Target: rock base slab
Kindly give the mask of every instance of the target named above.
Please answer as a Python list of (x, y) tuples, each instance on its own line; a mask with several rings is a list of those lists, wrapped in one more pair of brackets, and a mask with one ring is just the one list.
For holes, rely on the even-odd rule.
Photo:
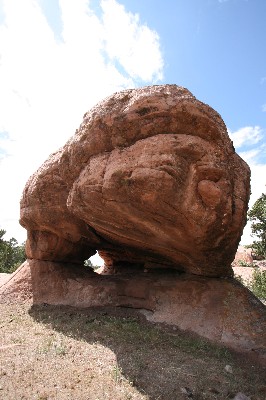
[(126, 307), (140, 310), (150, 322), (163, 323), (177, 327), (182, 330), (193, 332), (218, 343), (225, 345), (238, 351), (244, 351), (256, 355), (262, 360), (266, 360), (266, 308), (249, 290), (233, 279), (209, 278), (186, 274), (180, 274), (174, 271), (167, 273), (159, 271), (132, 273), (117, 275), (100, 275), (89, 269), (75, 265), (34, 260), (28, 260), (16, 272), (13, 277), (0, 288), (0, 303), (12, 298), (16, 301), (28, 298), (31, 290), (33, 304), (67, 305), (80, 308), (95, 307)]

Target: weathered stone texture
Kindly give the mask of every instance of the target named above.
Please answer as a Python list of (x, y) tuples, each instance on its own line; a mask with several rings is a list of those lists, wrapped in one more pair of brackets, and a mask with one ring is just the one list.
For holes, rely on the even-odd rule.
[(50, 157), (29, 180), (25, 188), (21, 204), (21, 224), (28, 230), (27, 253), (29, 258), (58, 261), (81, 262), (95, 253), (96, 249), (100, 250), (108, 263), (122, 266), (124, 262), (140, 263), (145, 267), (169, 267), (195, 274), (210, 276), (225, 276), (231, 273), (230, 265), (233, 260), (244, 227), (249, 194), (250, 171), (246, 164), (235, 152), (222, 119), (213, 109), (197, 100), (188, 90), (174, 85), (161, 85), (119, 92), (102, 101), (86, 114), (80, 127), (64, 147)]
[[(188, 90), (174, 85), (161, 85), (119, 92), (102, 101), (86, 114), (80, 127), (64, 147), (52, 155), (27, 182), (21, 202), (21, 223), (28, 231), (26, 250), (29, 259), (15, 276), (0, 288), (0, 301), (17, 297), (17, 281), (23, 289), (30, 289), (34, 304), (46, 303), (86, 307), (128, 307), (142, 310), (150, 321), (164, 323), (191, 331), (234, 348), (256, 354), (264, 360), (265, 334), (265, 306), (245, 288), (229, 276), (233, 273), (231, 266), (245, 224), (249, 193), (250, 170), (246, 163), (236, 154), (222, 119), (213, 109), (197, 100)], [(95, 253), (97, 249), (106, 262), (99, 275), (84, 268), (83, 261)]]

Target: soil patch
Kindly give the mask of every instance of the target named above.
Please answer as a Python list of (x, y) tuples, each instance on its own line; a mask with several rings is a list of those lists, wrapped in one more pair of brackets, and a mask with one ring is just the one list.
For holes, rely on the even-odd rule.
[(196, 400), (207, 399), (233, 399), (237, 392), (243, 392), (253, 400), (263, 400), (266, 396), (266, 369), (254, 362), (248, 362), (235, 353), (192, 335), (173, 329), (164, 330), (160, 327), (145, 323), (144, 319), (133, 310), (117, 309), (114, 315), (110, 315), (109, 310), (101, 309), (88, 309), (80, 310), (69, 307), (25, 304), (2, 304), (0, 314), (1, 339), (0, 344), (1, 363), (0, 372), (0, 398), (7, 400), (21, 399), (56, 400), (76, 399), (83, 400), (110, 399), (127, 399), (174, 400), (191, 398)]

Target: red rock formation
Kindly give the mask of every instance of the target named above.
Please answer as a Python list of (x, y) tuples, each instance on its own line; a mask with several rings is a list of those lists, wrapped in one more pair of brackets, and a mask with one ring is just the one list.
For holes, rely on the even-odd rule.
[(232, 265), (234, 267), (236, 267), (245, 266), (241, 264), (246, 264), (250, 266), (254, 265), (253, 264), (252, 249), (250, 248), (246, 248), (243, 246), (239, 246), (235, 255)]
[(127, 271), (121, 274), (102, 276), (84, 268), (66, 263), (58, 263), (47, 261), (27, 260), (16, 273), (11, 275), (9, 281), (0, 286), (0, 304), (7, 301), (19, 301), (28, 299), (30, 291), (34, 304), (68, 305), (81, 308), (94, 307), (111, 307), (122, 307), (125, 311), (129, 308), (139, 310), (149, 321), (157, 323), (165, 323), (170, 326), (175, 326), (186, 331), (190, 331), (239, 351), (244, 351), (254, 356), (265, 365), (266, 359), (265, 349), (266, 339), (266, 329), (265, 306), (247, 289), (231, 278), (209, 278), (186, 274), (178, 274), (177, 270), (166, 273), (162, 270), (158, 270), (147, 273), (142, 272), (136, 273)]
[(27, 302), (31, 300), (33, 295), (32, 282), (31, 274), (28, 261), (25, 261), (14, 273), (10, 274), (0, 274), (0, 304), (4, 303), (23, 302)]
[[(105, 306), (144, 309), (147, 318), (155, 322), (164, 322), (196, 333), (239, 350), (254, 351), (262, 357), (265, 344), (265, 307), (249, 291), (231, 278), (221, 278), (231, 274), (231, 266), (245, 223), (249, 192), (250, 169), (235, 152), (222, 119), (213, 109), (197, 100), (188, 90), (174, 85), (163, 85), (123, 91), (104, 100), (86, 114), (80, 127), (62, 149), (52, 155), (27, 182), (21, 202), (21, 224), (28, 230), (27, 251), (28, 261), (15, 279), (24, 271), (35, 303), (63, 304), (80, 307)], [(80, 265), (98, 249), (106, 264), (102, 275), (90, 272)], [(16, 280), (12, 279), (0, 289), (0, 301), (16, 296)]]
[(225, 276), (231, 273), (231, 265), (244, 227), (249, 194), (249, 169), (245, 162), (236, 154), (222, 119), (213, 109), (197, 100), (188, 90), (174, 85), (161, 85), (119, 92), (102, 101), (86, 114), (80, 127), (62, 149), (52, 155), (29, 180), (25, 188), (21, 204), (21, 224), (28, 230), (27, 253), (29, 258), (44, 260), (81, 262), (99, 249), (108, 262), (122, 268), (124, 262), (152, 267), (168, 267), (195, 274), (209, 276)]

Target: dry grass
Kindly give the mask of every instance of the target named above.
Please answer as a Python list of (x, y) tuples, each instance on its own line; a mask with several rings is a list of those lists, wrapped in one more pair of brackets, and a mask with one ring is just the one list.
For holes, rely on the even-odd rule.
[[(1, 304), (0, 321), (0, 399), (9, 400), (30, 399), (43, 400), (53, 399), (60, 400), (144, 399), (159, 400), (197, 399), (232, 399), (237, 392), (243, 392), (253, 400), (262, 400), (266, 398), (265, 370), (260, 366), (250, 363), (225, 349), (215, 346), (204, 340), (176, 331), (165, 330), (145, 323), (132, 312), (122, 311), (112, 317), (103, 310), (78, 310), (62, 307)], [(226, 365), (231, 365), (233, 373), (225, 371)]]

